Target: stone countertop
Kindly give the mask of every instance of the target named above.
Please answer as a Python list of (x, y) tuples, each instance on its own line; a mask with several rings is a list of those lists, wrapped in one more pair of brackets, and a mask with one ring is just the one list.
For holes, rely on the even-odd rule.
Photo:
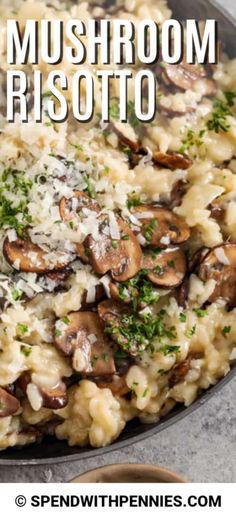
[[(65, 482), (83, 472), (106, 464), (131, 462), (150, 463), (166, 467), (182, 474), (190, 481), (199, 482), (236, 482), (236, 465), (235, 461), (236, 439), (236, 377), (231, 383), (227, 385), (208, 402), (191, 415), (157, 435), (119, 451), (115, 451), (100, 457), (87, 459), (83, 461), (65, 463), (52, 466), (15, 467), (0, 466), (0, 482)], [(218, 0), (218, 4), (223, 6), (236, 16), (236, 5), (235, 0)]]

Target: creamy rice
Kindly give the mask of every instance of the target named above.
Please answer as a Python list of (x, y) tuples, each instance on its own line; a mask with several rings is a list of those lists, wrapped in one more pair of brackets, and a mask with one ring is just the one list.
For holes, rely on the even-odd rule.
[[(230, 307), (225, 294), (212, 299), (217, 283), (213, 278), (203, 279), (195, 269), (188, 273), (189, 285), (186, 303), (178, 301), (179, 288), (153, 287), (160, 299), (145, 310), (154, 320), (163, 309), (166, 334), (156, 335), (141, 353), (135, 353), (122, 378), (123, 393), (105, 383), (110, 380), (73, 370), (73, 360), (60, 350), (55, 335), (55, 325), (61, 336), (68, 325), (67, 314), (84, 309), (84, 291), (93, 300), (95, 286), (101, 282), (109, 299), (110, 271), (106, 275), (96, 272), (91, 265), (80, 260), (75, 247), (91, 235), (95, 242), (99, 237), (99, 226), (96, 212), (90, 210), (78, 226), (61, 219), (59, 204), (63, 197), (72, 201), (77, 190), (94, 195), (104, 214), (110, 215), (109, 229), (117, 227), (116, 212), (135, 229), (134, 216), (126, 202), (135, 197), (147, 205), (170, 205), (170, 195), (178, 182), (186, 182), (184, 194), (174, 208), (174, 214), (183, 218), (192, 233), (181, 247), (189, 260), (200, 247), (211, 249), (218, 246), (217, 259), (221, 266), (227, 266), (226, 252), (220, 245), (227, 241), (236, 242), (236, 181), (234, 160), (236, 141), (236, 114), (234, 102), (226, 119), (227, 129), (216, 132), (206, 124), (212, 116), (215, 100), (219, 99), (226, 103), (224, 92), (236, 92), (236, 60), (230, 60), (223, 53), (220, 62), (212, 73), (216, 91), (210, 96), (204, 96), (204, 80), (195, 81), (189, 90), (164, 90), (160, 99), (162, 110), (158, 110), (155, 121), (145, 126), (114, 123), (117, 129), (135, 143), (140, 139), (149, 152), (134, 165), (130, 163), (127, 151), (120, 141), (117, 132), (106, 132), (98, 115), (101, 111), (101, 86), (94, 73), (96, 102), (95, 117), (90, 123), (77, 125), (71, 117), (63, 124), (52, 124), (44, 111), (42, 123), (35, 124), (30, 115), (28, 123), (6, 123), (4, 116), (0, 114), (1, 136), (1, 193), (12, 209), (19, 207), (14, 220), (3, 220), (0, 232), (0, 296), (2, 301), (0, 331), (0, 387), (19, 399), (19, 408), (11, 414), (2, 414), (0, 401), (0, 449), (42, 440), (43, 428), (51, 423), (57, 439), (66, 439), (69, 445), (105, 446), (117, 438), (128, 421), (137, 416), (143, 422), (156, 422), (179, 402), (188, 407), (200, 393), (226, 375), (235, 359), (236, 319), (235, 303)], [(5, 0), (0, 7), (0, 33), (4, 35), (7, 18), (17, 17), (22, 27), (29, 16), (37, 20), (59, 18), (64, 21), (72, 18), (85, 20), (106, 15), (101, 3), (78, 2), (71, 7), (53, 0), (48, 3), (17, 0), (12, 2)], [(2, 252), (6, 237), (11, 245), (27, 225), (31, 242), (43, 248), (45, 262), (52, 266), (57, 260), (73, 269), (58, 289), (52, 279), (21, 270), (17, 255), (13, 266)], [(119, 2), (120, 8), (112, 17), (130, 19), (135, 23), (142, 19), (153, 19), (160, 24), (171, 16), (165, 0), (134, 0)], [(166, 154), (183, 152), (184, 143), (186, 155), (193, 161), (188, 168), (170, 169), (154, 163), (152, 155), (157, 151)], [(60, 388), (66, 397), (64, 407), (50, 406), (48, 396)], [(78, 68), (64, 61), (60, 66), (70, 78)], [(7, 71), (6, 52), (1, 41), (0, 50), (1, 68)], [(83, 353), (76, 351), (76, 369), (84, 368)], [(220, 220), (211, 210), (216, 201), (224, 214)], [(51, 67), (41, 63), (39, 67), (46, 79)], [(112, 100), (118, 95), (118, 83), (112, 82)], [(89, 344), (96, 343), (96, 332), (91, 331)], [(132, 81), (129, 90), (129, 100), (133, 101), (134, 91)], [(163, 249), (169, 246), (169, 241), (164, 234), (162, 240)], [(142, 245), (142, 234), (136, 223), (136, 232)], [(113, 335), (112, 348), (114, 355), (118, 349)], [(88, 66), (91, 73), (100, 66)], [(31, 251), (30, 261), (37, 264)], [(70, 87), (66, 99), (72, 97)], [(0, 200), (0, 221), (3, 204)], [(28, 384), (24, 382), (26, 374), (29, 378)]]

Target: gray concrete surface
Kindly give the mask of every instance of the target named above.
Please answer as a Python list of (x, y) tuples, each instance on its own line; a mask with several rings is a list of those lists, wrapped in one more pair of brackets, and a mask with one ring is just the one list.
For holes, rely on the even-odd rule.
[[(225, 387), (212, 399), (193, 414), (158, 435), (119, 451), (113, 452), (102, 457), (88, 459), (81, 462), (67, 463), (53, 466), (15, 467), (0, 466), (0, 482), (65, 482), (86, 470), (113, 463), (135, 462), (150, 463), (167, 467), (185, 476), (188, 480), (196, 482), (236, 482), (236, 378), (230, 384)], [(217, 2), (236, 15), (236, 0), (225, 0)]]

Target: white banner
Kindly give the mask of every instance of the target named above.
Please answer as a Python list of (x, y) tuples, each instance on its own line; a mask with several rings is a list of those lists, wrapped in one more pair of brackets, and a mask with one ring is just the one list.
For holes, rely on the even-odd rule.
[(175, 521), (188, 522), (199, 522), (199, 517), (208, 522), (222, 522), (222, 515), (234, 516), (235, 506), (236, 488), (235, 484), (100, 484), (41, 484), (1, 484), (0, 508), (1, 520), (6, 514), (9, 521), (16, 520), (20, 522), (50, 522), (54, 516), (57, 522), (78, 521), (82, 518), (87, 522), (93, 522), (97, 520), (104, 522), (111, 522), (132, 521), (137, 516), (149, 522), (155, 521), (168, 522), (172, 516)]

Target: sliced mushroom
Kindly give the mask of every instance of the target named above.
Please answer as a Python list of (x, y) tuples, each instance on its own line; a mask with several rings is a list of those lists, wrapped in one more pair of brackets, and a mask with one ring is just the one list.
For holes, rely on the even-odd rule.
[(154, 164), (167, 168), (173, 171), (178, 169), (185, 170), (189, 169), (192, 166), (193, 162), (187, 155), (174, 152), (163, 153), (159, 151), (153, 153), (153, 160)]
[(196, 271), (201, 263), (204, 259), (207, 254), (210, 250), (210, 249), (205, 247), (201, 247), (193, 254), (188, 263), (188, 272), (191, 273)]
[(134, 354), (137, 350), (136, 342), (131, 342), (131, 346), (124, 332), (125, 328), (125, 319), (129, 317), (131, 313), (131, 311), (129, 307), (111, 299), (102, 302), (98, 306), (98, 313), (101, 319), (105, 323), (106, 331), (109, 335), (117, 344), (122, 345), (124, 350), (126, 346), (128, 351)]
[(169, 379), (169, 384), (170, 388), (174, 387), (177, 384), (184, 379), (190, 369), (192, 357), (188, 356), (185, 360), (180, 363), (176, 364), (170, 374)]
[(171, 210), (181, 205), (183, 198), (187, 191), (187, 188), (188, 186), (186, 182), (182, 180), (178, 180), (174, 185), (171, 192), (170, 196), (169, 209)]
[(191, 64), (187, 63), (185, 56), (180, 64), (173, 65), (171, 64), (165, 64), (165, 65), (162, 71), (162, 78), (165, 84), (171, 84), (183, 91), (188, 90), (193, 90), (195, 85), (195, 81), (202, 80), (204, 83), (204, 96), (210, 96), (216, 93), (216, 89), (215, 82), (210, 78), (207, 77), (207, 69), (203, 65), (197, 64)]
[(199, 268), (198, 274), (201, 280), (205, 282), (213, 279), (216, 283), (214, 291), (208, 299), (208, 301), (212, 303), (218, 299), (221, 298), (226, 300), (229, 307), (236, 307), (236, 243), (225, 243), (212, 249), (207, 254), (202, 261)]
[[(128, 281), (127, 284), (128, 287), (126, 291), (122, 291), (120, 283), (113, 281), (111, 281), (109, 285), (110, 295), (111, 299), (115, 300), (116, 301), (121, 301), (125, 304), (129, 304), (131, 303), (134, 296), (135, 289), (132, 288), (128, 286)], [(137, 289), (135, 293), (138, 293)]]
[(85, 208), (96, 212), (100, 212), (100, 207), (97, 201), (88, 196), (85, 192), (76, 191), (73, 197), (67, 200), (64, 196), (61, 200), (59, 204), (59, 209), (60, 215), (63, 221), (68, 221), (73, 220), (73, 217), (80, 212)]
[(189, 289), (189, 278), (190, 277), (186, 276), (183, 281), (181, 285), (178, 290), (177, 299), (177, 301), (179, 306), (185, 309), (186, 307), (188, 297)]
[(68, 315), (68, 323), (63, 330), (58, 332), (56, 322), (55, 336), (54, 341), (57, 348), (67, 356), (72, 356), (72, 365), (75, 371), (82, 374), (92, 376), (107, 375), (111, 375), (115, 373), (114, 353), (110, 344), (104, 333), (104, 327), (97, 313), (93, 312), (73, 312)]
[(146, 206), (142, 205), (134, 208), (133, 213), (141, 223), (141, 235), (146, 241), (146, 245), (163, 248), (171, 243), (178, 244), (185, 242), (190, 237), (190, 230), (183, 218), (178, 216), (171, 211), (161, 207)]
[(168, 248), (170, 249), (163, 250), (159, 253), (155, 253), (154, 251), (150, 250), (144, 251), (142, 263), (142, 268), (148, 270), (147, 277), (154, 285), (162, 287), (173, 288), (179, 286), (182, 282), (185, 276), (186, 268), (186, 261), (185, 256), (183, 252), (180, 248)]
[(105, 298), (106, 294), (103, 285), (98, 283), (93, 289), (93, 292), (89, 292), (88, 290), (84, 291), (81, 302), (81, 306), (83, 310), (88, 309), (92, 306), (100, 301)]
[(67, 269), (60, 271), (55, 271), (51, 272), (39, 277), (38, 280), (41, 285), (51, 292), (52, 291), (59, 290), (65, 287), (65, 284), (68, 278), (71, 274), (73, 270)]
[(20, 407), (20, 403), (18, 399), (13, 395), (6, 390), (4, 388), (0, 387), (0, 418), (10, 416), (14, 414), (18, 411)]
[[(49, 409), (59, 409), (63, 408), (67, 405), (68, 401), (66, 387), (64, 383), (60, 383), (59, 385), (51, 389), (47, 388), (43, 386), (37, 386), (38, 391), (42, 398), (42, 406)], [(19, 386), (26, 397), (27, 395), (27, 389), (28, 385), (32, 383), (31, 375), (30, 371), (24, 371), (21, 375), (18, 381)]]
[(24, 239), (19, 238), (15, 241), (10, 242), (8, 238), (5, 238), (3, 245), (3, 254), (8, 263), (15, 269), (23, 272), (44, 273), (65, 269), (72, 260), (73, 260), (74, 256), (66, 256), (66, 259), (60, 260), (60, 255), (58, 252), (58, 260), (54, 260), (56, 253), (52, 260), (50, 260), (46, 252), (28, 238)]
[(115, 375), (112, 378), (106, 381), (104, 380), (97, 380), (96, 383), (98, 387), (104, 389), (104, 388), (108, 388), (112, 391), (113, 395), (122, 396), (128, 395), (126, 394), (130, 392), (130, 390), (126, 384), (126, 380), (125, 375), (121, 376)]
[(99, 274), (104, 274), (111, 271), (112, 277), (117, 281), (125, 281), (133, 277), (140, 270), (142, 253), (141, 248), (137, 239), (127, 224), (117, 215), (116, 220), (120, 235), (120, 239), (116, 240), (112, 239), (111, 235), (111, 231), (107, 233), (107, 229), (109, 225), (109, 220), (107, 215), (103, 215), (99, 217), (100, 223), (100, 237), (97, 241), (90, 235), (85, 242), (85, 246), (89, 247), (90, 253), (90, 262), (92, 265), (95, 272)]

